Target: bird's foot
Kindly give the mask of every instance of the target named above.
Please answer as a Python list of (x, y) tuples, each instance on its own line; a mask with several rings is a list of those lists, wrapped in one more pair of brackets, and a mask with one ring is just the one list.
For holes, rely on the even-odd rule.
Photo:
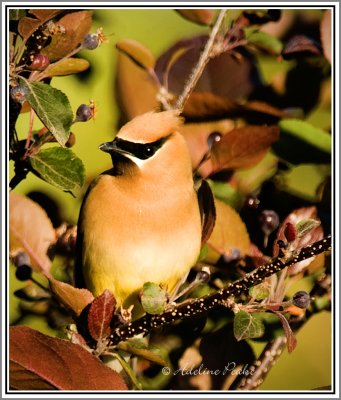
[(193, 281), (189, 283), (189, 285), (182, 290), (181, 291), (177, 290), (175, 292), (170, 298), (169, 300), (169, 304), (174, 304), (177, 299), (186, 295), (194, 289), (200, 285), (208, 282), (210, 278), (210, 268), (207, 266), (203, 266), (202, 268), (197, 274)]

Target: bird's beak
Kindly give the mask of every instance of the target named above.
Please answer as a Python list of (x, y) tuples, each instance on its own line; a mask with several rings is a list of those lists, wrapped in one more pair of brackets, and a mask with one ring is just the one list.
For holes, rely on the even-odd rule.
[(114, 153), (123, 154), (127, 154), (127, 152), (118, 147), (114, 139), (113, 141), (104, 143), (99, 146), (99, 149), (107, 153), (113, 154)]

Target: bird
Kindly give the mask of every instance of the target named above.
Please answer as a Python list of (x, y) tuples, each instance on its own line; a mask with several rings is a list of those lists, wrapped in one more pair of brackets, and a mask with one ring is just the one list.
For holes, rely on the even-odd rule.
[(172, 294), (188, 274), (197, 261), (203, 243), (213, 228), (212, 218), (207, 217), (214, 214), (214, 202), (207, 184), (195, 189), (190, 155), (187, 143), (180, 131), (183, 121), (177, 110), (153, 111), (137, 116), (125, 124), (119, 131), (114, 140), (100, 145), (100, 150), (110, 154), (113, 166), (95, 178), (89, 187), (81, 205), (77, 228), (75, 279), (76, 287), (89, 289), (96, 297), (107, 289), (113, 294), (119, 307), (126, 309), (134, 305), (135, 315), (141, 315), (141, 308), (138, 298), (145, 282), (155, 282)]

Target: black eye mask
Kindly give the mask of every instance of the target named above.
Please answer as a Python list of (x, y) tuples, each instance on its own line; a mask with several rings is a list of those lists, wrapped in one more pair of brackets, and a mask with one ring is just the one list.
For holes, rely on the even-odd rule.
[(145, 143), (138, 143), (132, 142), (119, 138), (115, 138), (114, 141), (117, 147), (123, 151), (127, 152), (139, 159), (145, 160), (151, 157), (155, 154), (157, 150), (161, 148), (164, 143), (168, 140), (171, 135), (165, 137), (153, 142), (144, 144)]

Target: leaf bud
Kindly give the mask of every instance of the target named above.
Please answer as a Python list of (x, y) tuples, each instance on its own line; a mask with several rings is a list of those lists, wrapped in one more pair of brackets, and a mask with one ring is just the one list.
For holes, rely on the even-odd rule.
[(295, 227), (292, 223), (288, 222), (285, 227), (284, 232), (285, 237), (289, 243), (290, 242), (296, 241), (295, 240), (297, 236), (297, 232)]

